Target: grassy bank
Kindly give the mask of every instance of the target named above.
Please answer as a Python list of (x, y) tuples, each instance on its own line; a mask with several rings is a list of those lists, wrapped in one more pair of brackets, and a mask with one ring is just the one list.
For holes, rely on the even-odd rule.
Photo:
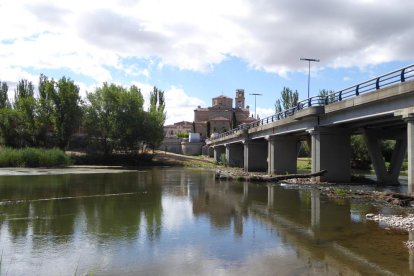
[(0, 148), (0, 167), (60, 167), (70, 165), (71, 161), (70, 157), (65, 154), (62, 150), (56, 149), (25, 148), (20, 149), (4, 148)]

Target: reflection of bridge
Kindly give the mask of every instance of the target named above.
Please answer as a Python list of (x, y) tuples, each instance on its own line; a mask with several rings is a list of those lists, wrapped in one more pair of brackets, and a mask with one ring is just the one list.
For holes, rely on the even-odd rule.
[[(414, 64), (384, 75), (337, 92), (326, 97), (314, 97), (298, 103), (295, 107), (251, 124), (238, 127), (207, 141), (209, 148), (209, 154), (219, 160), (221, 154), (226, 154), (228, 165), (242, 167), (247, 171), (266, 171), (271, 174), (296, 173), (297, 140), (310, 138), (311, 142), (312, 172), (316, 172), (324, 169), (328, 170), (325, 179), (329, 181), (344, 182), (349, 181), (351, 176), (350, 163), (351, 152), (350, 147), (350, 135), (356, 133), (364, 133), (378, 181), (388, 184), (397, 184), (399, 173), (408, 148), (408, 174), (409, 192), (413, 191), (414, 181)], [(389, 139), (396, 140), (396, 144), (388, 171), (381, 155), (380, 139)]]
[[(222, 209), (215, 215), (228, 216), (234, 217), (235, 228), (243, 229), (243, 218), (247, 215), (265, 224), (283, 240), (293, 247), (295, 251), (310, 263), (324, 262), (330, 274), (338, 274), (343, 273), (347, 275), (362, 274), (390, 275), (397, 274), (410, 274), (414, 269), (414, 255), (410, 250), (403, 248), (402, 243), (409, 235), (398, 235), (398, 240), (392, 238), (386, 230), (373, 231), (372, 225), (351, 219), (351, 205), (348, 201), (338, 204), (320, 197), (319, 190), (303, 191), (292, 189), (285, 189), (279, 186), (269, 185), (265, 187), (245, 183), (242, 189), (239, 184), (221, 182), (216, 185), (206, 185), (205, 192), (209, 198), (214, 200), (211, 204), (211, 212), (217, 212), (216, 204)], [(366, 239), (370, 239), (375, 246), (369, 246)], [(399, 260), (391, 261), (395, 259), (394, 254), (400, 256)], [(388, 252), (390, 247), (394, 251)], [(237, 232), (242, 234), (243, 230)]]

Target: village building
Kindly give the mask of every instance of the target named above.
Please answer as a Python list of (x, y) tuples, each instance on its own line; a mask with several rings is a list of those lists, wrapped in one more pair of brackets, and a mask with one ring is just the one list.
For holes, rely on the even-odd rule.
[(177, 134), (180, 133), (189, 133), (193, 131), (193, 123), (188, 121), (183, 121), (172, 124), (164, 126), (165, 138), (177, 138)]
[(194, 124), (195, 132), (200, 134), (203, 138), (207, 138), (213, 133), (221, 133), (236, 127), (241, 124), (248, 123), (254, 121), (254, 117), (249, 117), (250, 113), (249, 106), (245, 106), (244, 89), (236, 89), (235, 104), (233, 108), (233, 99), (223, 95), (213, 98), (211, 107), (203, 108), (200, 106), (194, 110)]

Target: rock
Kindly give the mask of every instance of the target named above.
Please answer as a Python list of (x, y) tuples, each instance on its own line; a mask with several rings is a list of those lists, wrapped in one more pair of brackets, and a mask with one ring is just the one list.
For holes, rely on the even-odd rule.
[(375, 215), (372, 213), (368, 213), (367, 215), (366, 213), (366, 218), (373, 218)]

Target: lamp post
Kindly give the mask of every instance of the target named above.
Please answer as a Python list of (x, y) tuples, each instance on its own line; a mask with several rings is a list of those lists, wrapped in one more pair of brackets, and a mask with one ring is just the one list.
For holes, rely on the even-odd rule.
[(316, 62), (320, 62), (320, 60), (319, 59), (305, 58), (300, 58), (301, 61), (308, 61), (308, 100), (310, 97), (310, 91), (309, 93), (310, 89), (310, 63), (311, 61)]
[(248, 95), (254, 95), (255, 99), (255, 119), (257, 119), (256, 106), (256, 96), (260, 96), (263, 94), (256, 93), (252, 93)]

